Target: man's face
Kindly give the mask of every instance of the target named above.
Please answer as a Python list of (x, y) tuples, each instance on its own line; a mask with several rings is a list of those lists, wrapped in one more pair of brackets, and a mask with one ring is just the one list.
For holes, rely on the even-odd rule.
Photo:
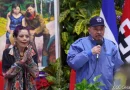
[(34, 8), (30, 6), (30, 7), (27, 8), (27, 12), (31, 14), (32, 16), (34, 14), (35, 10), (35, 8)]
[(89, 27), (88, 29), (89, 33), (92, 37), (94, 40), (102, 40), (103, 36), (104, 36), (105, 26), (96, 26), (92, 27)]

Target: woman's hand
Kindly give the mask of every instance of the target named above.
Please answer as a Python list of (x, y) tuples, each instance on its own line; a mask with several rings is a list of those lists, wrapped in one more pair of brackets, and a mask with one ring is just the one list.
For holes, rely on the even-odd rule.
[(22, 60), (20, 60), (20, 63), (23, 64), (26, 62), (31, 61), (32, 60), (31, 49), (32, 51), (32, 46), (31, 45), (27, 45), (29, 46), (26, 48), (28, 48), (25, 52)]

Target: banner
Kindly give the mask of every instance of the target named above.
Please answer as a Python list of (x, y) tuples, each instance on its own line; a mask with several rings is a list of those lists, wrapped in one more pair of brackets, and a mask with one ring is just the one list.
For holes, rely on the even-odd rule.
[[(26, 11), (27, 10), (26, 5), (32, 3), (30, 4), (34, 4), (35, 8), (35, 10), (38, 14), (42, 15), (42, 19), (41, 22), (43, 20), (47, 29), (48, 29), (50, 35), (48, 39), (49, 39), (47, 42), (47, 37), (45, 37), (44, 33), (42, 33), (37, 36), (35, 36), (35, 40), (34, 40), (38, 53), (39, 59), (38, 63), (39, 67), (43, 67), (48, 66), (49, 63), (51, 62), (55, 62), (56, 60), (56, 58), (60, 57), (60, 51), (59, 34), (59, 25), (58, 23), (59, 9), (58, 5), (59, 6), (57, 2), (59, 1), (55, 0), (34, 0), (34, 2), (33, 2), (29, 0), (22, 1), (20, 0), (15, 0), (11, 1), (9, 0), (6, 2), (5, 0), (1, 0), (0, 15), (0, 45), (1, 43), (0, 50), (0, 60), (2, 60), (3, 49), (4, 50), (6, 46), (6, 37), (7, 33), (6, 26), (8, 21), (6, 17), (8, 13), (12, 11), (12, 5), (15, 3), (19, 3), (21, 11)], [(43, 47), (46, 46), (47, 51), (48, 55), (44, 54)], [(43, 44), (46, 43), (47, 43), (47, 45)], [(24, 14), (22, 12), (20, 13)], [(12, 45), (9, 47), (10, 48)], [(34, 26), (36, 26), (35, 24)]]
[(123, 9), (123, 13), (121, 19), (121, 24), (119, 30), (119, 47), (122, 58), (122, 60), (126, 61), (126, 62), (130, 63), (130, 11), (129, 13), (130, 5), (130, 0), (125, 0)]

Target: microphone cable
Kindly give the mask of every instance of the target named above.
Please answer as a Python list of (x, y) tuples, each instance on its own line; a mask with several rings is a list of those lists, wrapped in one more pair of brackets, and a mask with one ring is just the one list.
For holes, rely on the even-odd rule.
[[(94, 69), (91, 75), (87, 80), (89, 80), (93, 75), (96, 69), (98, 60), (99, 59), (96, 55), (96, 64)], [(96, 44), (102, 46), (103, 42), (102, 40), (96, 40)], [(97, 55), (98, 55), (98, 54), (97, 53)]]
[(88, 81), (93, 75), (95, 71), (97, 66), (98, 58), (96, 58), (96, 64), (94, 69), (91, 75), (87, 80)]

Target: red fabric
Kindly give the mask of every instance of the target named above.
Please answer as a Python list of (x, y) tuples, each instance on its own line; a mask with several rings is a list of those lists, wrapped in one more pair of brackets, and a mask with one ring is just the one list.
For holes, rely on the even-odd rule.
[(4, 78), (2, 74), (2, 62), (0, 60), (0, 90), (4, 90)]
[(0, 76), (2, 76), (2, 61), (0, 61)]
[(70, 83), (69, 90), (74, 90), (76, 81), (76, 72), (72, 69), (71, 68), (70, 79)]
[(36, 14), (32, 14), (29, 18), (29, 20), (30, 20), (34, 19), (35, 15)]
[(130, 49), (129, 47), (130, 47), (129, 37), (130, 35), (130, 0), (124, 0), (125, 2), (124, 1), (123, 12), (121, 18), (121, 24), (119, 30), (119, 46), (122, 58), (122, 61), (123, 59), (125, 63), (128, 62), (129, 64), (130, 60), (129, 58), (130, 52), (129, 53)]
[[(130, 21), (130, 11), (129, 13), (130, 5), (130, 0), (125, 0), (125, 2), (123, 8), (123, 12), (121, 18), (121, 24), (127, 19), (129, 19)], [(126, 23), (128, 24), (128, 20)]]

